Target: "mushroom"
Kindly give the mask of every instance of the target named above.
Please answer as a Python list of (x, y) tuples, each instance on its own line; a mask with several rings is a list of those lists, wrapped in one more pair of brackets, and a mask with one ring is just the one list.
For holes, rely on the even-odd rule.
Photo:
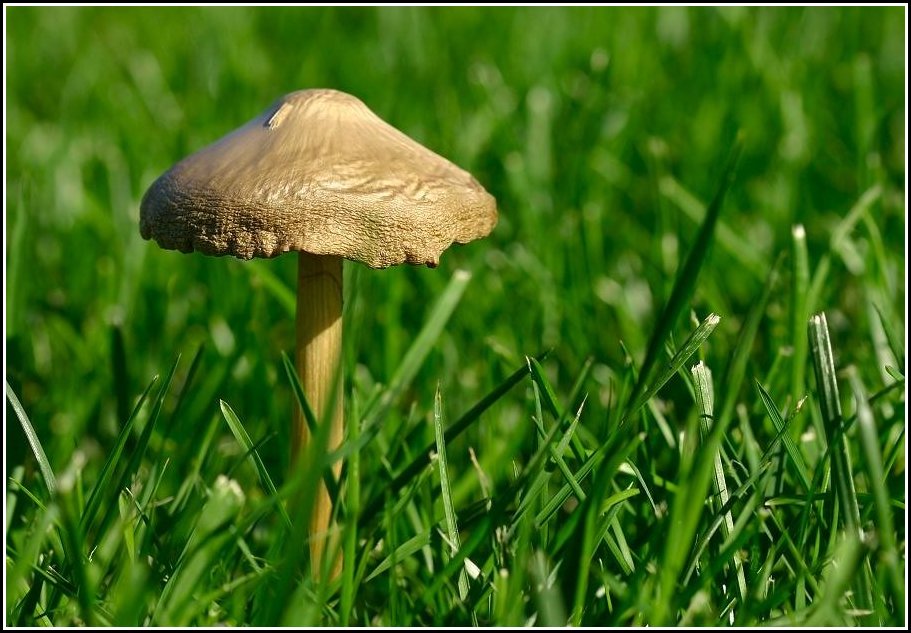
[[(344, 435), (341, 360), (342, 338), (342, 258), (357, 261), (375, 269), (405, 263), (435, 267), (442, 252), (454, 242), (465, 243), (488, 235), (497, 223), (496, 201), (471, 175), (384, 122), (356, 97), (332, 89), (295, 91), (277, 100), (262, 114), (216, 142), (181, 160), (153, 183), (143, 197), (140, 210), (140, 232), (144, 239), (155, 239), (161, 248), (246, 259), (275, 257), (288, 251), (299, 251), (296, 333), (296, 366), (305, 394), (319, 421), (331, 421), (329, 451), (339, 446)], [(311, 568), (319, 571), (333, 507), (322, 483), (310, 524)], [(291, 439), (292, 461), (304, 453), (310, 433), (300, 411), (295, 412)], [(337, 461), (332, 468), (337, 478), (342, 464)], [(337, 560), (331, 576), (337, 575), (341, 559)]]

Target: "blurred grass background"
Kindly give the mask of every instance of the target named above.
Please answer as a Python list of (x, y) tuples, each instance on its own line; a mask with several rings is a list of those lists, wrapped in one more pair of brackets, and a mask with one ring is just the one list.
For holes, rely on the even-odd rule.
[[(346, 262), (345, 350), (349, 390), (363, 403), (377, 384), (388, 384), (435, 301), (459, 267), (474, 273), (460, 304), (402, 402), (389, 413), (389, 434), (404, 425), (416, 434), (415, 447), (434, 439), (429, 417), (438, 380), (449, 420), (466, 410), (531, 355), (551, 349), (545, 368), (556, 387), (567, 392), (587, 359), (592, 358), (587, 425), (596, 434), (604, 427), (611, 386), (626, 365), (626, 350), (640, 363), (655, 321), (694, 237), (737, 130), (746, 138), (738, 174), (691, 306), (701, 318), (714, 311), (724, 318), (703, 352), (707, 365), (725, 366), (774, 261), (788, 251), (795, 223), (806, 228), (811, 272), (828, 265), (808, 313), (826, 310), (840, 366), (855, 365), (871, 388), (890, 380), (885, 365), (896, 365), (873, 305), (897, 326), (905, 326), (905, 41), (903, 8), (152, 8), (7, 8), (6, 213), (6, 375), (37, 430), (54, 470), (66, 470), (78, 452), (96, 471), (146, 383), (183, 353), (176, 380), (183, 380), (194, 352), (204, 344), (197, 381), (181, 403), (177, 427), (159, 448), (164, 456), (200, 439), (223, 398), (259, 438), (286, 432), (293, 402), (279, 354), (293, 349), (295, 257), (249, 262), (164, 251), (138, 236), (138, 205), (145, 188), (174, 162), (249, 120), (285, 92), (327, 86), (355, 94), (388, 122), (474, 174), (499, 201), (500, 224), (488, 239), (447, 251), (438, 270), (404, 267), (375, 271)], [(463, 501), (479, 494), (466, 450), (471, 445), (493, 482), (511, 473), (510, 446), (528, 414), (525, 389), (504, 398), (450, 450), (450, 469), (466, 478), (454, 493)], [(772, 294), (750, 358), (747, 375), (762, 380), (789, 358), (789, 296), (785, 289)], [(662, 412), (681, 427), (694, 406), (685, 383), (673, 380), (662, 395)], [(18, 426), (7, 424), (7, 469), (34, 462)], [(283, 479), (287, 444), (272, 438), (259, 449), (274, 477)], [(222, 424), (216, 449), (229, 458), (242, 454)], [(365, 462), (379, 463), (387, 432), (381, 432), (377, 447), (365, 449)], [(172, 469), (163, 480), (161, 493), (178, 488), (184, 474)], [(677, 457), (651, 453), (658, 473)], [(775, 400), (794, 404), (786, 378)], [(233, 476), (256, 478), (240, 468)]]

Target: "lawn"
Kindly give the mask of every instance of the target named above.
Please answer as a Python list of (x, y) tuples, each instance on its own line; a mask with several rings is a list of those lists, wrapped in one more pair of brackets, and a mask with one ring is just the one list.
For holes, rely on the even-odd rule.
[[(387, 625), (744, 625), (901, 625), (906, 623), (906, 123), (905, 8), (6, 8), (5, 304), (5, 620), (10, 625)], [(294, 389), (296, 256), (250, 261), (163, 250), (139, 235), (139, 202), (148, 185), (172, 164), (251, 119), (286, 92), (324, 86), (354, 94), (386, 121), (473, 174), (497, 200), (500, 221), (490, 237), (447, 250), (437, 268), (401, 266), (380, 270), (344, 263), (344, 391), (348, 432), (335, 507), (343, 569), (339, 578), (309, 566), (307, 522), (318, 481), (331, 460), (314, 450), (292, 470), (288, 438), (297, 400)]]

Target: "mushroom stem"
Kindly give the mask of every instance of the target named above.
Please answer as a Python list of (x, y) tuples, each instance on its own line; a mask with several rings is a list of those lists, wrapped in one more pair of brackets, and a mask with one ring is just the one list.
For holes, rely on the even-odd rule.
[[(297, 337), (296, 368), (305, 394), (319, 424), (330, 422), (328, 450), (333, 452), (343, 440), (343, 375), (341, 367), (342, 337), (342, 258), (328, 255), (316, 255), (301, 251), (299, 257), (296, 333)], [(321, 479), (311, 517), (310, 536), (311, 570), (316, 578), (322, 573), (323, 554), (327, 550), (332, 504), (325, 485)], [(300, 409), (296, 407), (292, 433), (292, 463), (305, 455), (311, 436), (308, 426)], [(340, 571), (342, 561), (340, 556), (330, 568), (329, 580), (334, 579)], [(338, 477), (341, 469), (341, 461), (333, 465), (333, 473)]]

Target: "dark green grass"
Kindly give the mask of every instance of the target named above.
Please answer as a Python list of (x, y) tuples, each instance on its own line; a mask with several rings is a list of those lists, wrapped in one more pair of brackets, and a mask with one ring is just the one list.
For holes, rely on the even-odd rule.
[[(762, 625), (899, 625), (905, 622), (905, 125), (903, 8), (256, 9), (7, 7), (6, 340), (6, 623), (24, 625)], [(472, 172), (498, 199), (501, 221), (490, 238), (446, 252), (438, 269), (345, 267), (345, 397), (348, 431), (340, 479), (330, 480), (346, 565), (337, 581), (309, 568), (306, 527), (315, 488), (333, 459), (317, 448), (291, 473), (287, 437), (294, 407), (303, 406), (285, 357), (294, 346), (295, 257), (249, 262), (163, 251), (138, 236), (138, 204), (145, 187), (170, 164), (256, 115), (285, 91), (320, 86), (353, 92), (389, 122)]]

